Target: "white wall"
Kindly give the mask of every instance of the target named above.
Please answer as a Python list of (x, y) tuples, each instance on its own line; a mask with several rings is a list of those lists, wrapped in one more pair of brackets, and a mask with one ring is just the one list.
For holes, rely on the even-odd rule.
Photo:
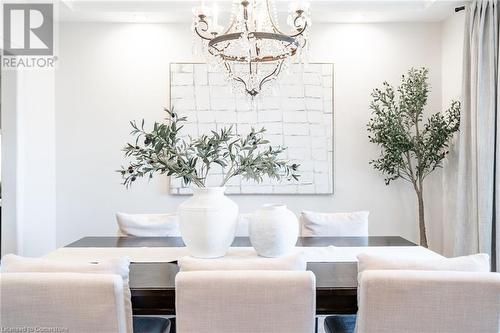
[(55, 75), (53, 70), (22, 71), (18, 76), (18, 93), (19, 107), (17, 115), (18, 121), (18, 164), (17, 168), (18, 220), (18, 226), (21, 232), (20, 254), (30, 256), (38, 256), (54, 249), (56, 245), (56, 169), (55, 156), (56, 150), (55, 139)]
[(56, 246), (55, 145), (55, 75), (53, 70), (22, 70), (17, 72), (3, 71), (2, 114), (3, 135), (2, 164), (2, 196), (2, 254), (13, 252), (28, 256), (38, 256), (53, 250)]
[(13, 71), (1, 71), (1, 104), (2, 142), (1, 162), (2, 164), (2, 191), (1, 234), (1, 253), (14, 253), (18, 252), (18, 244), (17, 237), (18, 233), (17, 224), (17, 193), (16, 189), (17, 179), (17, 173), (16, 169), (17, 163), (17, 121), (16, 117), (17, 109), (17, 72)]
[[(400, 78), (409, 68), (425, 66), (430, 69), (430, 83), (432, 91), (429, 98), (427, 112), (439, 112), (441, 107), (440, 36), (440, 24), (424, 23), (417, 24), (405, 23), (389, 23), (387, 24), (353, 24), (314, 26), (313, 38), (311, 42), (313, 58), (319, 60), (323, 59), (335, 62), (336, 74), (335, 86), (336, 120), (336, 174), (337, 194), (327, 203), (322, 202), (321, 206), (329, 205), (331, 210), (359, 209), (364, 206), (371, 211), (370, 224), (370, 233), (380, 235), (387, 234), (400, 235), (418, 242), (416, 215), (416, 196), (410, 184), (403, 181), (396, 181), (389, 186), (385, 186), (382, 175), (367, 164), (369, 160), (377, 157), (378, 151), (377, 147), (367, 141), (366, 126), (370, 116), (369, 103), (371, 91), (385, 80), (395, 85), (399, 84)], [(427, 179), (425, 184), (426, 208), (426, 217), (430, 246), (437, 251), (441, 251), (441, 198), (440, 171)]]
[[(57, 244), (62, 245), (87, 235), (114, 235), (115, 231), (114, 213), (118, 211), (137, 212), (172, 212), (185, 197), (168, 196), (168, 177), (157, 177), (151, 183), (140, 181), (129, 191), (120, 186), (120, 176), (114, 172), (124, 162), (120, 149), (130, 138), (128, 120), (145, 118), (147, 122), (164, 118), (162, 107), (168, 105), (168, 64), (174, 62), (203, 60), (192, 57), (192, 36), (188, 25), (143, 24), (63, 23), (60, 27), (60, 47), (59, 64), (56, 74), (56, 155), (57, 177)], [(414, 241), (418, 240), (416, 217), (416, 198), (410, 185), (401, 181), (385, 186), (382, 176), (368, 165), (368, 161), (377, 156), (377, 148), (367, 140), (366, 124), (370, 116), (369, 103), (371, 91), (385, 80), (397, 85), (401, 74), (413, 66), (427, 66), (430, 70), (430, 80), (433, 90), (429, 100), (429, 111), (438, 112), (441, 107), (441, 25), (437, 23), (392, 23), (388, 24), (316, 24), (313, 28), (311, 47), (311, 62), (335, 62), (335, 194), (331, 196), (233, 196), (242, 211), (252, 211), (265, 202), (284, 202), (297, 213), (303, 209), (323, 211), (346, 211), (366, 209), (370, 211), (370, 234), (375, 235), (400, 235)], [(431, 246), (440, 251), (442, 246), (441, 223), (441, 177), (439, 172), (427, 182), (428, 216)]]

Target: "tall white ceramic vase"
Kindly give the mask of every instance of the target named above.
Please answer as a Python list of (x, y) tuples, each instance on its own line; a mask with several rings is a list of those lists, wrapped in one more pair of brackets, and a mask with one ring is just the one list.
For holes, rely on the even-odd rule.
[(238, 207), (235, 202), (224, 195), (225, 187), (210, 187), (208, 188), (200, 188), (194, 189), (194, 193), (192, 197), (182, 203), (178, 208), (181, 236), (191, 256), (202, 258), (214, 258), (224, 256), (234, 239), (237, 225), (238, 211)]
[(263, 206), (252, 215), (249, 227), (249, 232), (251, 244), (259, 255), (267, 257), (277, 257), (285, 255), (291, 252), (294, 248), (297, 241), (299, 230), (299, 224), (296, 216), (292, 211), (288, 210), (286, 206), (281, 204), (268, 204)]

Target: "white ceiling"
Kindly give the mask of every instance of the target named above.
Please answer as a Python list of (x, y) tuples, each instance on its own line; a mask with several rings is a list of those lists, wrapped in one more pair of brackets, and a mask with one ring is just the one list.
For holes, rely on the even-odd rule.
[[(337, 22), (341, 23), (364, 22), (435, 22), (440, 21), (454, 14), (454, 8), (462, 5), (469, 0), (458, 1), (452, 0), (394, 0), (390, 1), (370, 0), (310, 0), (311, 6), (311, 14), (313, 22)], [(200, 1), (183, 0), (139, 1), (108, 0), (104, 1), (78, 0), (62, 0), (59, 10), (59, 20), (64, 21), (126, 22), (155, 23), (169, 23), (190, 22), (192, 18), (191, 8), (200, 4)], [(228, 18), (232, 0), (217, 0), (221, 19)], [(282, 19), (286, 16), (289, 0), (277, 0), (277, 7)], [(206, 0), (205, 2), (209, 5), (215, 0)]]

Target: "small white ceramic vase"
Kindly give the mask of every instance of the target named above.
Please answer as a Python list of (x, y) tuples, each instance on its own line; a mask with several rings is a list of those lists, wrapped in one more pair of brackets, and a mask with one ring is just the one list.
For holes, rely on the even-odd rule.
[(292, 211), (288, 210), (286, 206), (281, 204), (268, 204), (263, 206), (253, 214), (250, 221), (249, 230), (250, 240), (252, 245), (258, 254), (265, 257), (277, 257), (285, 255), (291, 252), (295, 246), (297, 241), (299, 230), (299, 224), (296, 216)]
[(194, 189), (194, 193), (192, 197), (185, 201), (180, 205), (178, 210), (181, 235), (190, 255), (201, 258), (214, 258), (224, 256), (234, 239), (237, 225), (238, 211), (238, 207), (235, 202), (224, 195), (225, 187), (212, 187), (208, 188), (200, 188)]

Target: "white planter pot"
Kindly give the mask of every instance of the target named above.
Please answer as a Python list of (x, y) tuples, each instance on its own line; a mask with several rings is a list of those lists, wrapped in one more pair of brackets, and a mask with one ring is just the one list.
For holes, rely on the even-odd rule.
[(298, 237), (299, 229), (298, 221), (296, 215), (288, 209), (285, 205), (277, 204), (269, 204), (263, 206), (252, 215), (249, 227), (249, 232), (251, 244), (259, 255), (267, 257), (279, 257), (291, 252), (295, 246)]
[(182, 203), (178, 208), (180, 229), (181, 235), (190, 255), (201, 258), (214, 258), (224, 256), (234, 239), (237, 224), (238, 210), (238, 206), (230, 199), (224, 195), (225, 187), (196, 188), (192, 197)]

